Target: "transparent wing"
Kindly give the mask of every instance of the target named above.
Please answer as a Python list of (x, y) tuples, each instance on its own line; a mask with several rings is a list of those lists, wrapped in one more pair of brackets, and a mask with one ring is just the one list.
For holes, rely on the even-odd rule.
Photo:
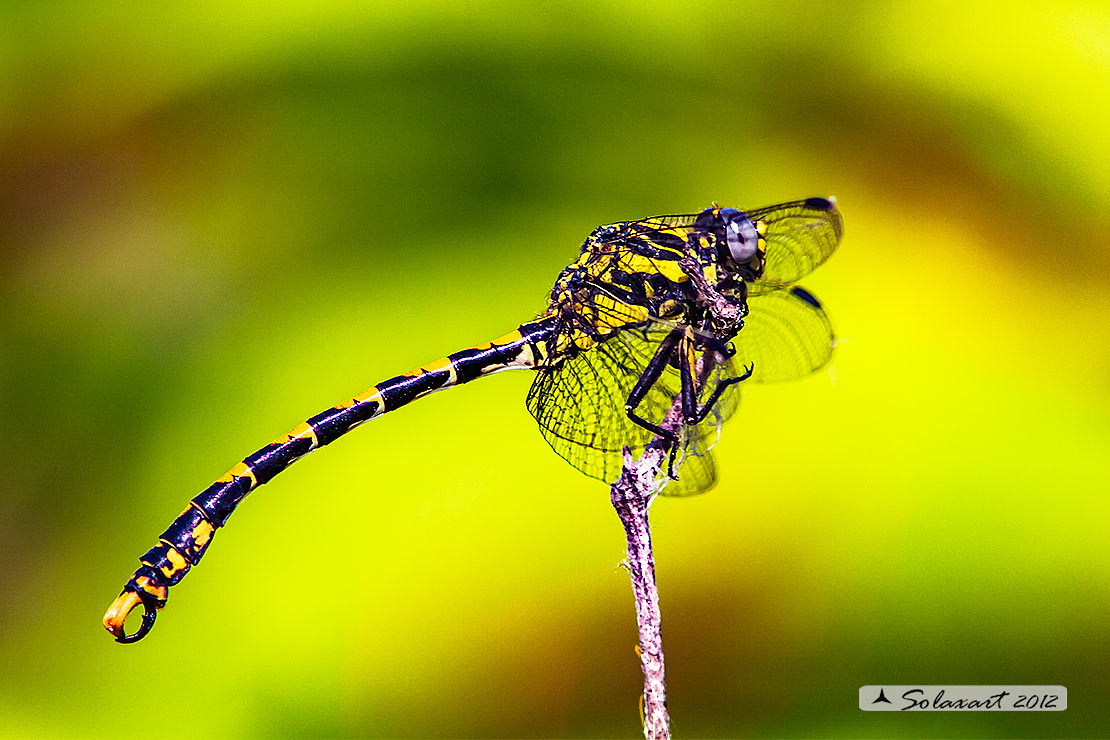
[(782, 289), (805, 276), (825, 261), (835, 250), (841, 238), (843, 229), (842, 220), (834, 201), (820, 198), (802, 200), (748, 211), (746, 215), (754, 223), (763, 222), (766, 226), (764, 237), (766, 241), (766, 254), (763, 275), (750, 286), (749, 295), (756, 295)]
[(717, 481), (717, 473), (715, 460), (712, 452), (707, 451), (696, 453), (687, 451), (680, 464), (678, 480), (664, 480), (660, 495), (671, 497), (687, 497), (703, 493), (714, 487)]
[(684, 242), (672, 230), (677, 229), (688, 229), (693, 227), (698, 218), (699, 214), (676, 214), (655, 216), (636, 221), (619, 222), (600, 227), (594, 231), (594, 235), (598, 244), (606, 244), (619, 242), (630, 237), (645, 236), (654, 236), (660, 233), (667, 239), (674, 239), (673, 243), (677, 248), (682, 249)]
[(742, 328), (733, 343), (737, 350), (732, 362), (744, 365), (754, 365), (752, 380), (764, 383), (791, 380), (807, 376), (824, 366), (830, 359), (834, 344), (834, 335), (828, 318), (818, 299), (798, 285), (789, 289), (748, 297), (749, 312)]
[[(625, 341), (615, 335), (610, 340), (566, 360), (556, 367), (539, 370), (527, 397), (528, 410), (538, 422), (542, 435), (556, 453), (586, 475), (608, 482), (615, 480), (622, 466), (620, 454), (623, 445), (640, 450), (651, 440), (651, 432), (633, 423), (624, 412), (625, 400), (654, 351), (648, 342)], [(643, 404), (653, 412), (662, 404), (669, 405), (654, 388)]]
[[(630, 252), (652, 259), (671, 261), (678, 261), (687, 249), (687, 237), (692, 231), (696, 215), (654, 217), (638, 221), (620, 222), (597, 228), (588, 238), (586, 244), (589, 250), (600, 255)], [(668, 219), (675, 219), (674, 224)]]
[[(764, 293), (782, 289), (805, 276), (821, 264), (835, 251), (843, 232), (842, 219), (833, 199), (810, 198), (755, 209), (744, 212), (753, 223), (761, 222), (765, 225), (766, 256), (763, 275), (750, 286), (750, 294)], [(695, 224), (700, 214), (674, 214), (612, 224), (595, 230), (591, 240), (596, 249), (610, 253), (628, 250), (663, 259), (677, 259), (684, 251), (687, 237), (698, 229)]]
[[(629, 395), (657, 350), (669, 326), (627, 328), (552, 368), (540, 370), (528, 393), (527, 407), (540, 426), (541, 433), (556, 453), (586, 475), (608, 482), (614, 481), (622, 468), (621, 450), (626, 445), (638, 456), (655, 435), (626, 416), (625, 405)], [(680, 444), (684, 450), (707, 451), (718, 435), (720, 424), (735, 411), (739, 399), (738, 384), (732, 384), (719, 398), (712, 411), (700, 424), (683, 429)], [(656, 423), (662, 422), (682, 387), (679, 371), (674, 367), (667, 367), (636, 409), (640, 416)], [(720, 380), (736, 375), (737, 364), (731, 359), (715, 366), (706, 381), (699, 388), (699, 403), (704, 403)], [(713, 484), (712, 461), (708, 466), (695, 463), (691, 470), (694, 480), (702, 480), (705, 489)], [(681, 486), (669, 485), (667, 494), (691, 495), (696, 492), (692, 482)]]

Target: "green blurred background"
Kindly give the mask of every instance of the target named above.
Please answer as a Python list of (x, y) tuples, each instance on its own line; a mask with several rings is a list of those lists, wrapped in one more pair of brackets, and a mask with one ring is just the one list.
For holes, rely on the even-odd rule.
[[(161, 11), (77, 0), (0, 10), (0, 420), (0, 737), (637, 737), (640, 679), (622, 533), (604, 486), (580, 476), (546, 447), (523, 405), (530, 375), (511, 373), (426, 399), (301, 462), (250, 499), (171, 599), (151, 637), (130, 648), (114, 644), (99, 621), (142, 554), (191, 497), (246, 454), (303, 419), (384, 378), (511, 329), (540, 310), (554, 278), (596, 224), (722, 204), (747, 208), (810, 195), (838, 195), (847, 227), (841, 251), (804, 283), (826, 303), (842, 341), (831, 370), (794, 384), (751, 388), (719, 448), (722, 484), (703, 498), (658, 501), (652, 510), (674, 731), (677, 737), (1105, 737), (1110, 734), (1110, 459), (1110, 17), (1104, 3), (711, 3), (511, 3), (192, 3)], [(858, 686), (879, 683), (1066, 684), (1071, 706), (1065, 713), (871, 714), (856, 709)]]

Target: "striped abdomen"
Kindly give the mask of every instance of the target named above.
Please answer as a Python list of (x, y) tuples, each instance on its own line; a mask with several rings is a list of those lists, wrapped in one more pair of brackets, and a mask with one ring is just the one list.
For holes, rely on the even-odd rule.
[[(152, 627), (158, 610), (165, 605), (169, 587), (179, 582), (202, 557), (219, 527), (223, 526), (240, 502), (254, 489), (267, 482), (305, 454), (330, 443), (361, 424), (430, 393), (505, 369), (534, 367), (548, 357), (548, 346), (555, 333), (555, 318), (545, 318), (525, 325), (493, 342), (456, 352), (438, 361), (387, 380), (311, 418), (245, 458), (195, 498), (160, 537), (158, 543), (140, 558), (142, 566), (136, 570), (104, 617), (105, 627), (121, 642), (133, 642), (142, 638)], [(131, 635), (125, 635), (124, 622), (131, 611), (141, 603), (145, 611), (141, 628)]]

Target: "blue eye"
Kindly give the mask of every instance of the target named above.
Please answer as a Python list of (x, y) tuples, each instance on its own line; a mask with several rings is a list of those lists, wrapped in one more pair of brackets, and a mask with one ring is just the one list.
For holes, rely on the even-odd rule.
[(735, 209), (722, 209), (720, 213), (725, 222), (725, 230), (726, 242), (730, 255), (734, 261), (740, 264), (745, 263), (753, 257), (758, 251), (759, 235), (753, 223), (745, 214)]

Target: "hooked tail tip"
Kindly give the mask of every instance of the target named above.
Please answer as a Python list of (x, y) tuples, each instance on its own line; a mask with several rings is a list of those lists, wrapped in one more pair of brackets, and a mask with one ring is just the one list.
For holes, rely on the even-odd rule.
[[(115, 638), (117, 642), (127, 644), (136, 642), (144, 637), (153, 627), (157, 614), (157, 607), (144, 601), (138, 593), (131, 591), (125, 591), (116, 598), (105, 614), (103, 621), (105, 627)], [(125, 622), (130, 613), (141, 604), (145, 607), (140, 628), (134, 633), (128, 636), (125, 632)]]

